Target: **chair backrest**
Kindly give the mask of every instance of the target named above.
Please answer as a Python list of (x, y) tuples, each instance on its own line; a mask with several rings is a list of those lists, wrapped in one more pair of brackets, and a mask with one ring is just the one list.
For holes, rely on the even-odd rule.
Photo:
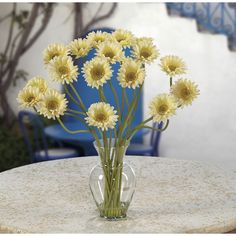
[[(153, 156), (159, 156), (159, 145), (161, 133), (162, 132), (158, 131), (152, 130), (150, 142), (150, 144), (153, 148)], [(156, 129), (162, 129), (163, 125), (163, 122), (159, 122), (161, 123), (153, 123), (153, 128)]]
[[(46, 137), (44, 133), (44, 126), (39, 116), (31, 112), (27, 111), (20, 111), (18, 115), (18, 117), (20, 129), (24, 138), (24, 140), (31, 158), (31, 162), (35, 162), (35, 152), (40, 151), (44, 151), (46, 160), (48, 159), (48, 147)], [(29, 131), (31, 130), (32, 132)]]
[[(99, 97), (97, 89), (95, 88), (88, 87), (86, 82), (84, 79), (82, 72), (83, 64), (87, 61), (92, 59), (95, 55), (96, 50), (93, 48), (84, 59), (75, 60), (75, 61), (79, 68), (79, 73), (78, 80), (73, 83), (74, 86), (79, 93), (84, 103), (87, 108), (93, 103), (99, 101)], [(111, 81), (114, 87), (117, 92), (120, 104), (122, 99), (122, 89), (117, 79), (116, 79), (118, 71), (120, 67), (120, 63), (112, 64), (113, 74)], [(142, 122), (143, 116), (143, 94), (141, 93), (140, 99), (137, 106), (136, 114), (133, 121), (132, 126), (134, 126)], [(116, 108), (115, 99), (111, 90), (108, 83), (103, 85), (104, 92), (110, 104)], [(115, 30), (108, 28), (101, 28), (99, 29), (95, 29), (88, 32), (84, 37), (86, 37), (89, 32), (96, 31), (108, 32), (110, 33)], [(68, 106), (69, 108), (78, 110), (78, 106), (68, 97), (69, 102)], [(127, 96), (129, 101), (132, 99), (134, 91), (133, 89), (126, 89)], [(131, 53), (131, 49), (127, 48), (125, 51), (125, 54), (128, 55)], [(67, 117), (66, 120), (73, 120), (73, 117)], [(138, 140), (134, 140), (137, 142), (142, 142), (142, 137)], [(127, 106), (124, 110), (124, 114), (128, 111)], [(68, 85), (69, 92), (74, 93), (70, 89)]]

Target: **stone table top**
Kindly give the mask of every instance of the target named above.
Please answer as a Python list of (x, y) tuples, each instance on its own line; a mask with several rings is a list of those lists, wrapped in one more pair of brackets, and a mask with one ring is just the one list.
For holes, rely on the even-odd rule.
[(136, 191), (130, 206), (127, 219), (119, 221), (107, 221), (100, 218), (90, 191), (88, 181), (91, 168), (99, 162), (98, 157), (88, 157), (51, 161), (35, 164), (13, 169), (0, 174), (0, 232), (43, 233), (174, 233), (227, 232), (236, 228), (236, 175), (202, 162), (150, 157), (127, 156), (125, 161), (130, 164), (136, 172), (137, 182)]

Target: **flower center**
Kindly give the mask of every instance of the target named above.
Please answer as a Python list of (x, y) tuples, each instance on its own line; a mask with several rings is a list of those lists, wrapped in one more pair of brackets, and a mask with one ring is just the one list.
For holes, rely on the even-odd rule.
[(171, 71), (175, 71), (177, 67), (178, 66), (171, 64), (173, 65), (169, 65), (169, 70)]
[(79, 53), (85, 49), (82, 47), (77, 47), (76, 49), (77, 53)]
[(163, 115), (167, 112), (168, 108), (168, 106), (164, 104), (163, 104), (159, 106), (158, 110), (159, 114)]
[(142, 49), (140, 53), (140, 56), (144, 58), (147, 58), (151, 56), (151, 53), (145, 49)]
[(180, 96), (181, 94), (181, 98), (186, 99), (188, 99), (191, 93), (190, 92), (188, 88), (183, 88), (181, 91)]
[(32, 96), (30, 96), (26, 98), (26, 102), (28, 103), (32, 102), (35, 98), (35, 97), (31, 95)]
[(118, 42), (124, 41), (126, 38), (124, 36), (120, 35), (121, 36), (117, 36), (116, 39)]
[(102, 79), (105, 73), (103, 68), (101, 67), (94, 67), (93, 69), (92, 67), (91, 73), (92, 77), (94, 80), (98, 80)]
[(54, 59), (55, 57), (61, 55), (57, 52), (51, 54), (51, 59)]
[(131, 81), (135, 81), (136, 77), (136, 73), (134, 72), (127, 72), (126, 74), (126, 78), (125, 76), (127, 82)]
[(46, 104), (48, 110), (56, 110), (57, 109), (59, 105), (57, 101), (55, 100), (51, 100), (47, 102), (47, 106)]
[(107, 116), (103, 113), (100, 113), (96, 114), (95, 120), (98, 122), (103, 122), (107, 121)]
[(42, 86), (39, 87), (40, 92), (45, 92), (46, 91), (46, 87)]
[(94, 38), (94, 40), (96, 43), (103, 42), (105, 41), (104, 37), (100, 37), (98, 36)]
[(65, 75), (69, 73), (69, 68), (65, 66), (61, 66), (61, 68), (60, 66), (58, 70), (61, 75)]
[(110, 50), (110, 51), (105, 52), (104, 55), (106, 57), (108, 57), (112, 59), (115, 55), (113, 51)]

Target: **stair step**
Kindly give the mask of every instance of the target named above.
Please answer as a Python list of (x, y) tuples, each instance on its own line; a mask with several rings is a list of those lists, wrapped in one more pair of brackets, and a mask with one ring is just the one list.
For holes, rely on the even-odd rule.
[(187, 5), (187, 3), (168, 3), (166, 4), (168, 15), (176, 17), (181, 17), (195, 19), (198, 32), (212, 34), (221, 34), (226, 36), (228, 40), (228, 46), (229, 50), (235, 51), (236, 43), (236, 37), (234, 31), (236, 31), (236, 3), (194, 3)]

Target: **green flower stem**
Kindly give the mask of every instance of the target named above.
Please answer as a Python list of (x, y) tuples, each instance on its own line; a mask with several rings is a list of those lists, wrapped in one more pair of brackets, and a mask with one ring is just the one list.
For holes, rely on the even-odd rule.
[(97, 147), (98, 147), (100, 151), (101, 147), (101, 144), (97, 135), (95, 131), (91, 132), (95, 139)]
[(75, 114), (67, 113), (64, 114), (75, 118), (83, 123), (91, 133), (94, 137), (95, 139), (95, 134), (97, 136), (95, 132), (97, 132), (90, 127), (88, 125), (85, 121), (84, 119), (79, 116)]
[[(120, 153), (120, 155), (118, 156), (123, 157), (121, 158), (120, 159), (122, 160), (119, 160), (119, 164), (120, 164), (118, 171), (118, 173), (117, 173), (119, 177), (118, 179), (117, 177), (117, 183), (118, 181), (117, 185), (118, 185), (116, 188), (117, 192), (118, 190), (117, 195), (117, 204), (119, 207), (120, 201), (121, 188), (122, 180), (123, 164), (123, 158), (124, 154), (126, 153)], [(121, 151), (124, 152), (124, 150)]]
[(128, 120), (127, 121), (127, 125), (129, 131), (130, 129), (131, 124), (132, 126), (132, 122), (136, 112), (137, 106), (138, 101), (140, 96), (140, 94), (139, 92), (137, 96), (136, 93), (136, 91), (134, 91), (135, 95), (135, 98), (133, 108), (130, 116)]
[[(125, 120), (122, 127), (121, 126), (121, 131), (119, 142), (122, 143), (121, 138), (122, 140), (123, 133), (125, 129), (128, 125), (129, 128), (127, 129), (130, 130), (130, 128), (132, 121), (134, 117), (134, 115), (136, 112), (137, 107), (137, 103), (140, 97), (143, 85), (144, 84), (142, 84), (139, 89), (138, 94), (137, 96), (135, 91), (134, 94), (132, 101), (128, 110), (128, 112)], [(125, 137), (123, 140), (123, 143), (127, 142), (126, 141)]]
[(83, 57), (81, 57), (82, 63), (83, 65), (85, 61), (85, 56)]
[(126, 139), (130, 142), (131, 139), (137, 131), (143, 127), (143, 125), (147, 123), (153, 119), (153, 117), (151, 117), (147, 119), (142, 122), (136, 126), (129, 132), (127, 133), (124, 139)]
[[(122, 178), (123, 163), (123, 159), (125, 147), (119, 147), (121, 148), (116, 148), (116, 160), (113, 168), (112, 169), (112, 175), (111, 180), (112, 178), (112, 183), (109, 194), (108, 193), (109, 197), (107, 201), (104, 200), (104, 207), (109, 209), (110, 208), (120, 209), (120, 194)], [(107, 190), (106, 188), (105, 191)]]
[[(128, 126), (127, 124), (128, 128), (126, 134), (128, 131), (129, 133), (131, 128), (132, 122), (134, 119), (136, 113), (138, 100), (140, 98), (136, 98), (134, 108), (129, 120), (126, 122), (128, 122)], [(140, 94), (137, 95), (140, 96)]]
[(101, 130), (99, 128), (96, 130), (98, 130), (100, 137), (101, 140), (103, 136), (103, 135)]
[(81, 98), (76, 90), (73, 85), (74, 84), (70, 84), (70, 86), (75, 94), (77, 98), (78, 99), (82, 109), (84, 112), (87, 112), (87, 110)]
[(114, 135), (115, 139), (114, 144), (112, 151), (111, 160), (111, 164), (113, 164), (113, 163), (115, 152), (117, 145), (117, 133), (115, 128), (114, 131)]
[(111, 167), (112, 165), (112, 163), (110, 161), (111, 154), (111, 150), (112, 146), (111, 148), (112, 143), (111, 145), (112, 137), (112, 131), (110, 128), (109, 133), (109, 137), (108, 148), (109, 162)]
[(82, 108), (79, 102), (77, 101), (76, 100), (73, 96), (69, 91), (67, 87), (66, 86), (65, 84), (64, 86), (64, 90), (65, 88), (66, 93), (75, 104), (77, 104), (80, 109), (82, 109)]
[(162, 132), (167, 129), (167, 128), (169, 124), (169, 120), (168, 119), (164, 127), (165, 128), (160, 129), (156, 129), (149, 126), (144, 126), (144, 125), (139, 128), (138, 128), (135, 130), (133, 132), (129, 138), (128, 137), (129, 143), (130, 141), (135, 134), (137, 133), (140, 128), (149, 128), (156, 131)]
[(92, 134), (93, 135), (92, 131), (93, 132), (95, 132), (95, 130), (92, 130), (91, 127), (89, 127), (87, 123), (86, 123), (84, 119), (79, 116), (75, 114), (73, 114), (66, 112), (65, 115), (73, 117), (78, 120), (82, 122)]
[(122, 88), (122, 101), (121, 116), (121, 120), (125, 119), (124, 118), (124, 113), (125, 103), (128, 108), (129, 106), (129, 102), (127, 96), (126, 89), (124, 88)]
[[(129, 131), (132, 124), (133, 119), (136, 113), (137, 105), (142, 91), (143, 85), (144, 84), (142, 84), (139, 89), (138, 94), (136, 97), (135, 102), (134, 100), (134, 105), (133, 112), (132, 112), (130, 117), (128, 121), (127, 120), (128, 124), (128, 129)], [(136, 95), (136, 91), (134, 91), (135, 93)]]
[(125, 88), (122, 88), (122, 99), (121, 112), (121, 122), (123, 120), (124, 110), (125, 97), (124, 93), (125, 95)]
[(170, 79), (170, 88), (172, 86), (173, 80), (171, 76)]
[(101, 145), (95, 130), (94, 130), (90, 127), (88, 125), (83, 118), (80, 117), (74, 114), (66, 113), (64, 114), (70, 116), (71, 116), (79, 120), (87, 127), (89, 131), (93, 136), (96, 141), (98, 147), (101, 146)]
[(106, 135), (106, 131), (103, 131), (102, 135), (103, 141), (103, 146), (100, 147), (99, 150), (103, 170), (105, 179), (104, 192), (104, 204), (107, 203), (107, 202), (109, 198), (109, 193), (111, 190), (111, 185), (110, 180), (111, 182), (110, 170), (111, 168), (109, 164), (110, 164), (108, 159), (109, 157), (108, 152), (107, 139)]
[(117, 110), (119, 118), (119, 122), (121, 122), (121, 121), (120, 106), (117, 93), (116, 92), (113, 85), (112, 86), (112, 82), (109, 80), (108, 82), (113, 94), (113, 96), (114, 96), (117, 108)]
[(80, 121), (91, 131), (94, 131), (91, 129), (92, 128), (88, 126), (84, 119), (79, 116), (75, 114), (72, 114), (67, 112), (64, 114), (75, 118)]
[(107, 101), (106, 97), (104, 93), (104, 88), (102, 86), (101, 91), (101, 92), (105, 102), (107, 103)]
[(129, 101), (127, 95), (125, 87), (124, 89), (124, 95), (125, 101), (127, 106), (129, 106)]
[(125, 119), (119, 128), (118, 137), (119, 135), (118, 141), (121, 146), (123, 134), (125, 129), (128, 124), (128, 121), (131, 115), (134, 108), (135, 101), (136, 97), (136, 94), (134, 94), (131, 104), (129, 108), (126, 116)]
[(159, 131), (162, 132), (166, 130), (169, 124), (169, 120), (168, 119), (164, 127), (165, 128), (159, 129), (158, 129), (148, 126), (142, 126), (142, 128), (146, 128), (151, 129), (155, 131)]
[(108, 157), (109, 159), (108, 150), (108, 145), (107, 140), (106, 131), (103, 131), (103, 137), (102, 135), (103, 139), (104, 150), (105, 158), (105, 162), (107, 166), (109, 164), (109, 160)]
[[(102, 135), (104, 146), (100, 150), (101, 161), (103, 170), (105, 183), (104, 188), (104, 199), (102, 207), (102, 213), (108, 217), (117, 217), (122, 216), (123, 212), (121, 206), (120, 197), (122, 178), (123, 162), (123, 158), (125, 150), (125, 146), (118, 146), (117, 141), (117, 134), (115, 128), (114, 130), (115, 142), (112, 149), (112, 152), (108, 150), (112, 147), (111, 146), (112, 133), (110, 129), (110, 135), (108, 139), (106, 132), (107, 131), (103, 131)], [(114, 163), (112, 166), (113, 160), (114, 158)]]
[(100, 88), (98, 89), (98, 93), (100, 101), (100, 102), (104, 102), (103, 98), (101, 94)]
[(61, 120), (60, 118), (57, 118), (58, 121), (62, 127), (65, 131), (71, 134), (75, 134), (79, 133), (90, 132), (89, 130), (78, 130), (74, 131), (70, 130), (67, 128), (65, 126)]
[(104, 94), (103, 88), (100, 87), (98, 90), (99, 95), (101, 103), (102, 102), (107, 102), (107, 100)]
[(86, 116), (86, 114), (87, 113), (78, 111), (71, 109), (67, 109), (68, 112), (69, 110), (69, 112), (81, 115)]

